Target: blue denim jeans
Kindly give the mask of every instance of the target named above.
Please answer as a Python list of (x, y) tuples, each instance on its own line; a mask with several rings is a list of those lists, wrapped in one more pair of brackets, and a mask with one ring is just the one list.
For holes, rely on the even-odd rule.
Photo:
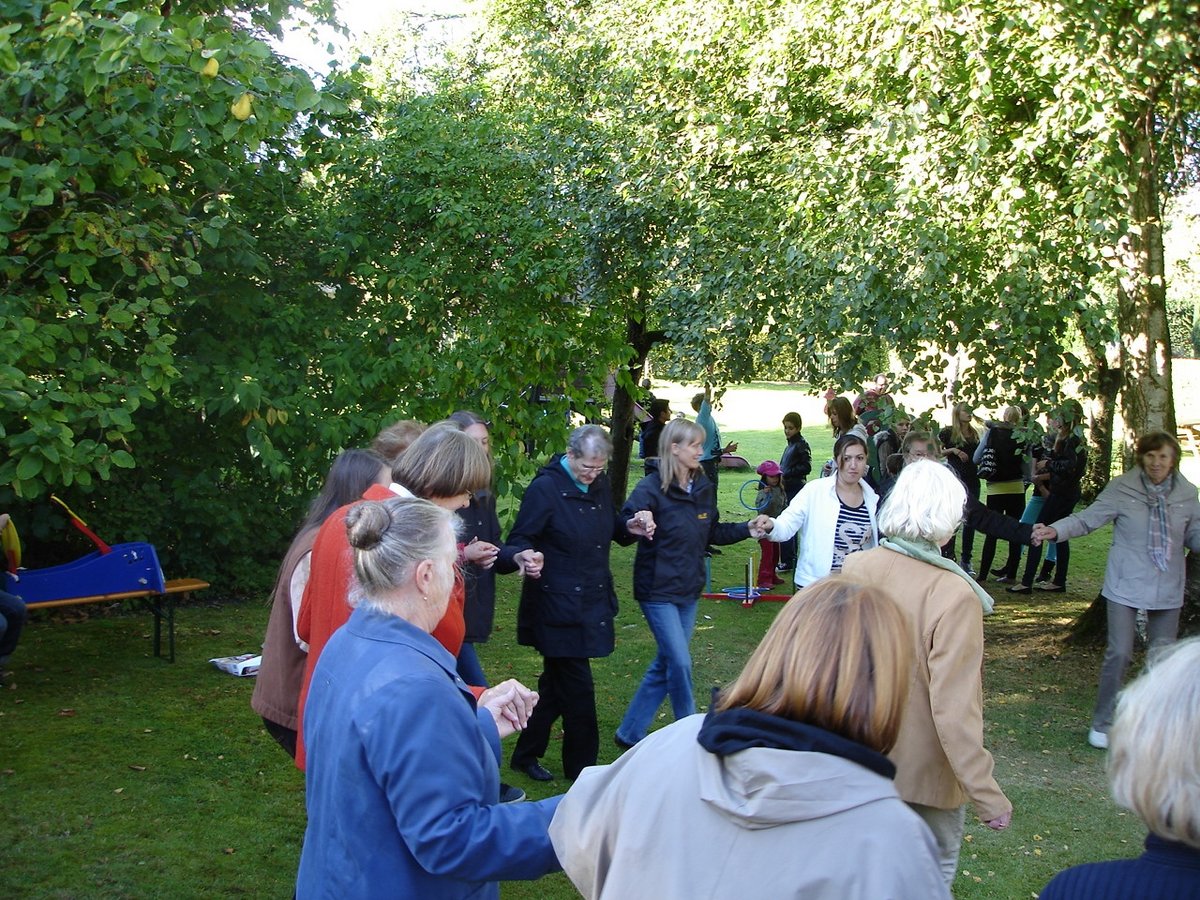
[(490, 686), (482, 667), (473, 643), (465, 642), (461, 645), (459, 654), (456, 661), (458, 674), (469, 686), (486, 687)]
[(645, 737), (648, 729), (664, 698), (670, 697), (674, 715), (677, 720), (693, 714), (695, 710), (689, 645), (697, 614), (698, 601), (693, 600), (683, 604), (667, 602), (647, 602), (639, 604), (657, 643), (658, 652), (645, 674), (617, 731), (617, 737), (626, 743), (633, 744)]

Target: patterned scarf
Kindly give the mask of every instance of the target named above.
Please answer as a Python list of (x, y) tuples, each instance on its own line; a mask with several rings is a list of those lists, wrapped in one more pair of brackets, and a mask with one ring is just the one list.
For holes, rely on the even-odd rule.
[(889, 536), (880, 542), (880, 546), (953, 573), (965, 580), (979, 599), (982, 606), (984, 615), (989, 615), (993, 612), (994, 602), (992, 598), (979, 584), (954, 562), (941, 556), (940, 548), (927, 541), (910, 541), (902, 538)]
[(1160, 571), (1167, 571), (1170, 554), (1170, 535), (1167, 522), (1167, 498), (1174, 483), (1174, 474), (1156, 486), (1143, 472), (1141, 477), (1150, 502), (1148, 548), (1151, 559)]

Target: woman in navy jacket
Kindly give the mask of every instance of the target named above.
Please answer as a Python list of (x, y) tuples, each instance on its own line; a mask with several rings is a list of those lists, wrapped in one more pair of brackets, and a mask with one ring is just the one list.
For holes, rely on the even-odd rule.
[(608, 560), (612, 540), (629, 545), (637, 536), (654, 534), (654, 517), (642, 510), (626, 520), (616, 515), (609, 481), (604, 472), (611, 450), (610, 438), (600, 426), (584, 425), (569, 436), (566, 454), (558, 455), (542, 468), (526, 490), (516, 521), (499, 558), (502, 565), (521, 551), (530, 550), (542, 553), (541, 573), (523, 580), (517, 623), (519, 644), (535, 647), (543, 656), (543, 669), (538, 686), (540, 700), (511, 757), (511, 767), (540, 782), (554, 777), (539, 761), (547, 750), (554, 721), (563, 719), (562, 763), (565, 776), (573, 781), (584, 768), (597, 763), (599, 740), (590, 658), (607, 656), (614, 650), (614, 617), (618, 607)]
[(620, 515), (631, 522), (645, 510), (653, 514), (656, 529), (652, 539), (639, 540), (634, 567), (634, 594), (657, 641), (658, 653), (646, 672), (614, 737), (621, 747), (631, 746), (643, 738), (663, 699), (669, 695), (676, 720), (695, 713), (689, 644), (697, 612), (697, 599), (705, 583), (704, 548), (714, 544), (732, 544), (750, 537), (749, 523), (720, 523), (714, 487), (701, 470), (705, 430), (691, 421), (677, 418), (666, 425), (660, 438), (660, 465), (636, 485)]

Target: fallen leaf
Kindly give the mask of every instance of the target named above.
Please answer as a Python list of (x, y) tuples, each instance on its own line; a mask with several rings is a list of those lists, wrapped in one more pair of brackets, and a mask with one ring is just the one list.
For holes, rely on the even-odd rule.
[(235, 853), (235, 849), (231, 847), (228, 847), (224, 849), (224, 853), (228, 855), (231, 855)]
[(140, 772), (146, 770), (146, 766), (132, 764), (128, 766), (131, 770)]
[(123, 793), (124, 788), (118, 788), (113, 791), (113, 793), (118, 794), (119, 794)]
[(63, 709), (59, 709), (57, 713), (58, 717), (74, 717), (76, 714), (76, 710), (68, 708)]

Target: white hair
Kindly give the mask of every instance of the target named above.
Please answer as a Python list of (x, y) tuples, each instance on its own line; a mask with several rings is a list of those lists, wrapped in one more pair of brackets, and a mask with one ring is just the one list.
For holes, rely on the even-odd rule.
[(878, 527), (883, 534), (910, 540), (929, 541), (939, 546), (945, 543), (956, 531), (963, 518), (966, 492), (958, 478), (943, 464), (930, 460), (917, 460), (904, 467), (887, 497), (878, 518)]
[(1200, 849), (1200, 677), (1200, 638), (1192, 638), (1163, 649), (1150, 664), (1148, 671), (1131, 683), (1121, 695), (1110, 734), (1109, 777), (1113, 796), (1118, 805), (1130, 809), (1158, 836)]

